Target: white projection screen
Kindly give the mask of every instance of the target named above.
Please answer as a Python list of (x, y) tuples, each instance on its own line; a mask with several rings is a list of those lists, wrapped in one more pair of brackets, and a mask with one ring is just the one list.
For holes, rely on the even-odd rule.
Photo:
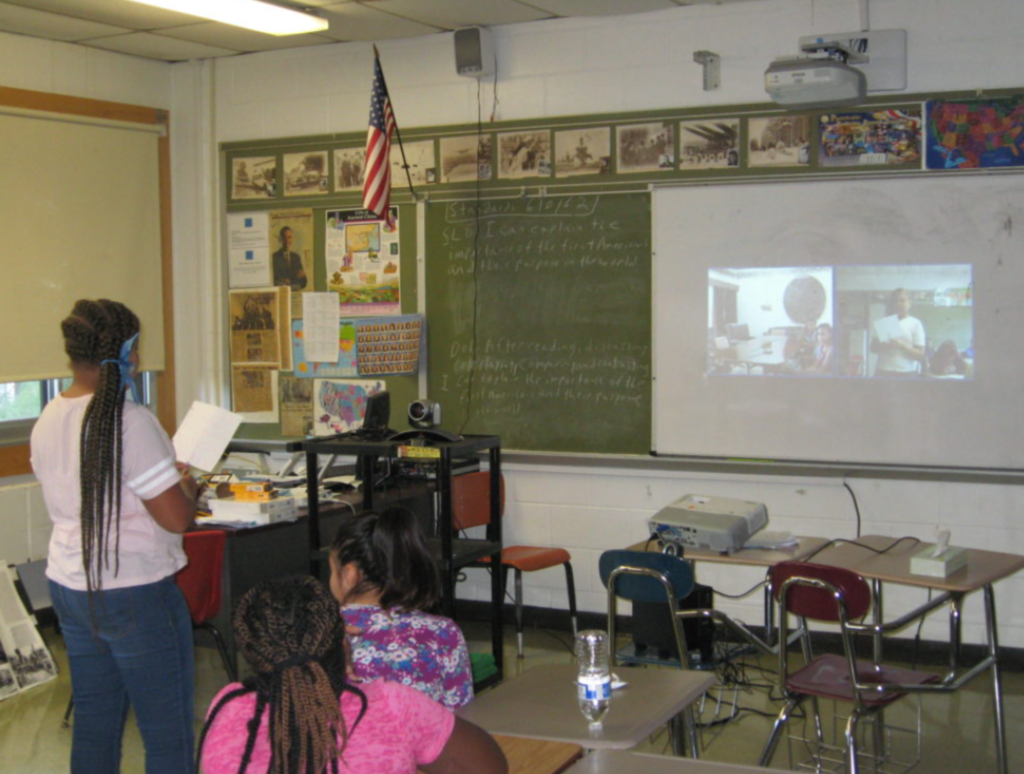
[(662, 188), (654, 192), (654, 453), (706, 458), (1010, 471), (1024, 470), (1024, 175), (1008, 173), (941, 176), (922, 173), (914, 176)]

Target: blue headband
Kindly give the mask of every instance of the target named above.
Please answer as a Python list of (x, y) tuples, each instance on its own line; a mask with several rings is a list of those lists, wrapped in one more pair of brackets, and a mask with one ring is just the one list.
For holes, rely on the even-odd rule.
[(129, 359), (132, 349), (140, 336), (138, 332), (123, 343), (117, 360), (109, 359), (101, 361), (101, 365), (112, 363), (118, 365), (120, 372), (121, 387), (130, 389), (133, 401), (139, 405), (143, 405), (134, 377), (135, 366)]

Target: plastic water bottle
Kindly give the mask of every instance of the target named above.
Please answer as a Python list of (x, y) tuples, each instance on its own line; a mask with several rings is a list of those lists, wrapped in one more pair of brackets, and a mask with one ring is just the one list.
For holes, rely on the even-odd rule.
[(599, 726), (610, 706), (611, 690), (611, 678), (609, 664), (609, 646), (606, 632), (599, 630), (586, 630), (578, 633), (575, 642), (575, 652), (578, 664), (578, 701), (581, 712), (592, 726)]

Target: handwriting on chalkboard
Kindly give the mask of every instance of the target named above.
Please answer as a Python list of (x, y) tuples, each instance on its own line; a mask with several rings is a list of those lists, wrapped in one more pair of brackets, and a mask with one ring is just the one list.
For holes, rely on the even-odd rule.
[(468, 417), (467, 431), (501, 435), (507, 448), (592, 451), (649, 450), (651, 365), (650, 326), (650, 217), (647, 196), (582, 195), (475, 202), (451, 202), (428, 208), (427, 308), (430, 327), (430, 396), (446, 404), (446, 416)]

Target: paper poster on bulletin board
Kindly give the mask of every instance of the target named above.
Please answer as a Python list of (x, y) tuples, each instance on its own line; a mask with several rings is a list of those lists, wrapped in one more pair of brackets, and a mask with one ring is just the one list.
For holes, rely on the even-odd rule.
[(328, 290), (338, 292), (342, 315), (359, 316), (395, 315), (401, 313), (399, 293), (400, 283), (398, 208), (391, 208), (394, 226), (390, 227), (367, 210), (331, 210), (327, 212), (325, 250)]
[(350, 431), (358, 428), (361, 424), (365, 411), (367, 398), (385, 389), (385, 382), (378, 380), (349, 380), (315, 379), (313, 383), (314, 409), (314, 435), (319, 436), (326, 436)]

